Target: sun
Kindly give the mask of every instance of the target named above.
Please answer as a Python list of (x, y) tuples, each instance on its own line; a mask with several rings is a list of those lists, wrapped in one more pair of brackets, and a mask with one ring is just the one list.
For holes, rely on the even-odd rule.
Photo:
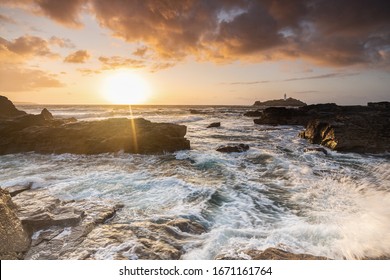
[(111, 74), (103, 80), (102, 91), (103, 95), (110, 103), (115, 104), (124, 104), (128, 105), (141, 104), (145, 102), (149, 96), (151, 91), (150, 86), (145, 79), (133, 72), (125, 70), (121, 70)]

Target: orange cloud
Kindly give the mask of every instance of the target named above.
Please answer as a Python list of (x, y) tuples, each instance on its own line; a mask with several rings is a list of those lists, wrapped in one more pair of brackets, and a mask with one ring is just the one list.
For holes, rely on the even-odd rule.
[(142, 60), (133, 59), (129, 58), (125, 58), (118, 56), (113, 56), (109, 57), (101, 56), (100, 58), (99, 56), (99, 60), (103, 65), (103, 69), (107, 69), (126, 68), (142, 68), (146, 66), (144, 61)]
[(1, 37), (0, 38), (0, 52), (5, 52), (15, 54), (25, 58), (37, 56), (43, 56), (53, 58), (60, 56), (57, 54), (52, 52), (49, 47), (49, 42), (39, 37), (26, 35), (27, 36), (22, 36), (12, 41), (9, 41)]
[(31, 69), (13, 65), (2, 65), (0, 68), (0, 91), (9, 92), (26, 91), (30, 91), (35, 89), (63, 87), (64, 85), (58, 80), (56, 75), (50, 74), (40, 70)]
[(64, 62), (71, 63), (84, 63), (90, 58), (90, 54), (85, 50), (81, 50), (77, 51), (68, 55), (64, 60)]
[[(191, 56), (201, 60), (211, 60), (224, 63), (239, 60), (245, 60), (257, 62), (264, 60), (293, 59), (306, 59), (322, 64), (334, 66), (367, 65), (377, 66), (390, 64), (389, 56), (390, 44), (390, 7), (387, 1), (379, 0), (362, 1), (350, 0), (298, 0), (294, 1), (276, 0), (260, 0), (256, 1), (240, 0), (160, 0), (136, 0), (132, 1), (120, 0), (70, 0), (66, 1), (44, 0), (0, 0), (8, 5), (21, 5), (30, 7), (33, 12), (39, 12), (62, 24), (73, 27), (81, 26), (80, 15), (82, 11), (92, 13), (102, 27), (110, 29), (113, 35), (132, 43), (143, 43), (147, 50), (157, 55), (161, 62), (181, 60)], [(142, 57), (146, 51), (141, 48), (133, 54)]]

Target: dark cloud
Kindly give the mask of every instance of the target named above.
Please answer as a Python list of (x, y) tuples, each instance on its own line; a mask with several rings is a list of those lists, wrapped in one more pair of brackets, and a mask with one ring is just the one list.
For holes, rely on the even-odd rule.
[(102, 69), (103, 68), (104, 70), (122, 68), (142, 68), (146, 66), (144, 61), (130, 58), (126, 58), (118, 56), (110, 56), (112, 57), (101, 56), (100, 58), (99, 56), (99, 60), (103, 65)]
[(335, 78), (339, 78), (353, 76), (360, 74), (358, 73), (350, 73), (334, 72), (336, 73), (331, 73), (319, 75), (302, 77), (293, 78), (282, 80), (285, 82), (296, 81), (307, 80), (324, 79)]
[[(66, 1), (44, 0), (0, 0), (9, 5), (21, 4), (33, 7), (32, 11), (38, 11), (58, 22), (70, 26), (80, 26), (80, 13), (83, 9), (93, 14), (101, 26), (111, 30), (113, 36), (122, 38), (127, 42), (144, 44), (146, 48), (163, 60), (178, 61), (190, 56), (200, 60), (211, 60), (219, 62), (228, 62), (244, 59), (250, 61), (289, 59), (306, 59), (319, 64), (335, 66), (365, 65), (376, 67), (389, 66), (390, 40), (390, 2), (385, 0), (255, 0), (163, 0), (159, 1), (151, 0), (70, 0)], [(142, 57), (143, 48), (134, 54)]]
[(64, 62), (71, 63), (84, 63), (90, 58), (90, 54), (85, 50), (79, 50), (70, 54), (66, 57), (65, 56)]
[[(310, 80), (323, 79), (340, 78), (358, 75), (360, 73), (340, 72), (335, 72), (331, 73), (323, 74), (320, 75), (308, 76), (292, 78), (281, 80), (273, 80), (253, 81), (242, 81), (230, 82), (226, 83), (226, 82), (220, 84), (235, 85), (252, 85), (268, 83), (281, 82), (288, 82), (295, 81)], [(299, 92), (302, 93), (304, 92)]]

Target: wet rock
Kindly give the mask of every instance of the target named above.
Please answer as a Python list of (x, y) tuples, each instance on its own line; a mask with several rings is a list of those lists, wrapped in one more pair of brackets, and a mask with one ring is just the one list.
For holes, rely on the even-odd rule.
[(71, 119), (54, 119), (52, 115), (48, 110), (44, 109), (40, 115), (24, 115), (11, 119), (5, 119), (0, 121), (0, 154), (5, 154), (27, 152), (33, 151), (40, 153), (57, 153), (94, 154), (123, 151), (128, 153), (151, 154), (158, 154), (180, 150), (189, 149), (190, 145), (189, 141), (184, 137), (186, 133), (186, 126), (182, 125), (163, 123), (153, 123), (141, 118), (135, 119), (119, 118), (108, 119), (99, 121), (81, 122), (75, 122)]
[(173, 220), (167, 223), (167, 225), (171, 226), (176, 227), (181, 231), (187, 233), (194, 234), (198, 234), (198, 235), (206, 232), (206, 228), (202, 225), (200, 224), (187, 219), (175, 219), (177, 220)]
[(276, 107), (272, 107), (264, 109), (259, 119), (254, 119), (254, 124), (271, 125), (303, 125), (307, 123), (310, 117), (305, 111), (298, 109), (294, 108)]
[(319, 147), (315, 147), (317, 148), (306, 148), (305, 147), (304, 152), (321, 152), (326, 155), (328, 155), (328, 153), (326, 149)]
[(16, 208), (15, 204), (11, 201), (11, 197), (7, 191), (0, 188), (0, 260), (11, 259), (21, 259), (30, 246), (30, 239), (28, 234), (23, 227), (21, 222), (16, 213)]
[(241, 259), (243, 260), (247, 259), (258, 260), (327, 260), (327, 257), (316, 256), (308, 254), (297, 254), (285, 251), (280, 249), (274, 248), (268, 248), (264, 251), (256, 250), (247, 250), (237, 253), (235, 258), (229, 255), (222, 254), (215, 257), (216, 260), (237, 260)]
[(337, 151), (348, 152), (371, 153), (382, 153), (390, 150), (390, 111), (385, 110), (383, 111), (364, 111), (354, 114), (339, 114), (338, 116), (331, 118), (314, 119), (309, 122), (305, 130), (298, 135), (303, 138), (308, 139), (310, 143), (323, 145)]
[(211, 123), (211, 124), (206, 127), (208, 128), (216, 128), (221, 126), (221, 123), (219, 122), (213, 122), (215, 123)]
[(233, 146), (229, 146), (221, 147), (217, 149), (218, 152), (227, 153), (237, 153), (244, 152), (248, 150), (249, 150), (249, 145), (243, 144), (238, 144), (240, 145)]
[(30, 190), (32, 186), (32, 183), (30, 183), (26, 185), (18, 185), (5, 188), (9, 193), (11, 197), (13, 197), (22, 192), (28, 190)]
[(379, 102), (377, 103), (369, 103), (369, 106), (339, 106), (333, 103), (310, 105), (297, 108), (272, 107), (265, 109), (259, 119), (254, 120), (254, 124), (269, 125), (302, 125), (307, 128), (302, 132), (298, 135), (303, 138), (308, 139), (310, 143), (322, 145), (338, 151), (348, 152), (371, 153), (382, 153), (390, 150), (390, 109), (390, 102)]
[(24, 115), (26, 115), (26, 112), (18, 110), (14, 105), (8, 98), (4, 96), (0, 96), (0, 118), (12, 118)]
[(264, 111), (259, 109), (254, 111), (249, 111), (245, 113), (244, 112), (244, 116), (251, 117), (258, 117), (262, 116), (263, 112)]
[(123, 151), (128, 153), (151, 154), (155, 154), (180, 150), (189, 149), (190, 145), (189, 141), (184, 137), (186, 133), (186, 126), (173, 124), (159, 123), (153, 123), (144, 119), (110, 119), (99, 121), (68, 123), (60, 125), (53, 125), (44, 119), (39, 115), (35, 116), (29, 115), (26, 119), (10, 122), (3, 126), (0, 124), (0, 154), (7, 154), (33, 151), (40, 153), (57, 153), (94, 154)]

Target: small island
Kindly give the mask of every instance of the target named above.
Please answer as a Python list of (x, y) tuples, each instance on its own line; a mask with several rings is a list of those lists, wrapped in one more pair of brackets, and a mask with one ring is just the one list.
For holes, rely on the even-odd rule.
[(285, 94), (284, 99), (270, 100), (262, 102), (260, 101), (256, 101), (253, 105), (253, 106), (272, 107), (299, 107), (306, 106), (307, 104), (297, 99), (291, 98), (292, 97), (287, 98)]

